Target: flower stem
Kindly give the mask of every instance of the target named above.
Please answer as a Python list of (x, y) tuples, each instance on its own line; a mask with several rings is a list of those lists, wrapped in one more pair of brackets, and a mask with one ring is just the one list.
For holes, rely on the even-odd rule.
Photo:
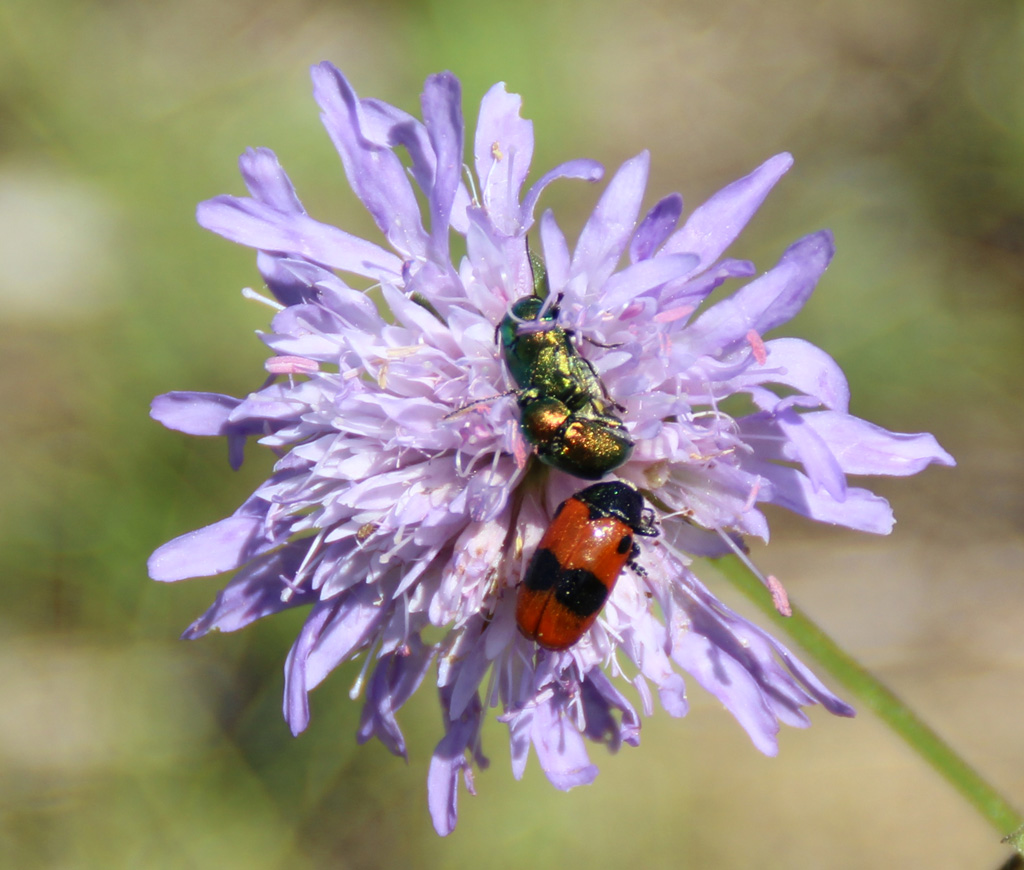
[(737, 588), (795, 640), (827, 671), (865, 706), (873, 711), (967, 799), (1006, 839), (1019, 852), (1024, 853), (1023, 817), (973, 768), (889, 689), (862, 667), (794, 605), (792, 617), (780, 617), (762, 585), (735, 556), (715, 560), (715, 567)]

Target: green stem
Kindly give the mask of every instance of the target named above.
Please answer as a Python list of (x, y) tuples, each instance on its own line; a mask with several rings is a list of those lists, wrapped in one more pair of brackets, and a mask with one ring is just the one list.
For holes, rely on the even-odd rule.
[(729, 556), (714, 561), (715, 567), (735, 586), (815, 658), (822, 667), (864, 706), (872, 710), (952, 785), (1020, 852), (1024, 853), (1024, 818), (987, 782), (937, 734), (920, 719), (891, 691), (862, 667), (794, 605), (792, 617), (782, 617), (776, 612), (764, 587), (737, 558)]

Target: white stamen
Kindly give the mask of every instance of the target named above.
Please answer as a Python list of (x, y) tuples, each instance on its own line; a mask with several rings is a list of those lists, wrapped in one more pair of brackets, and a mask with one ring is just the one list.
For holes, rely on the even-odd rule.
[(479, 206), (480, 202), (476, 186), (471, 169), (465, 162), (463, 165), (463, 170), (469, 187), (471, 192), (471, 198), (474, 205)]
[(287, 588), (281, 592), (281, 601), (285, 602), (289, 601), (294, 593), (299, 590), (300, 585), (304, 581), (306, 572), (313, 557), (317, 554), (327, 532), (327, 530), (323, 530), (317, 534), (303, 559), (295, 573), (293, 581), (289, 581), (283, 576), (281, 577)]
[(362, 691), (370, 662), (374, 658), (374, 654), (378, 644), (374, 643), (371, 648), (367, 649), (366, 656), (361, 670), (349, 691), (349, 695), (350, 699), (354, 700), (359, 697)]
[(301, 591), (300, 587), (301, 583), (297, 580), (290, 580), (286, 575), (282, 574), (278, 578), (285, 587), (280, 594), (280, 599), (283, 604), (289, 602), (295, 593)]
[(500, 482), (498, 478), (498, 466), (502, 455), (500, 451), (494, 451), (490, 472), (490, 479)]
[(610, 672), (612, 676), (625, 678), (625, 674), (621, 667), (618, 656), (618, 647), (613, 647), (608, 659), (608, 664)]
[(412, 346), (403, 346), (386, 349), (386, 357), (389, 359), (402, 359), (413, 355), (421, 351), (419, 346), (414, 345)]
[(403, 537), (406, 532), (406, 526), (402, 525), (395, 533), (393, 537), (393, 546), (388, 550), (379, 555), (380, 564), (387, 564), (408, 542), (412, 536)]
[(280, 311), (284, 310), (286, 306), (274, 300), (259, 293), (250, 287), (243, 287), (240, 294), (246, 299), (259, 302), (275, 310)]
[(514, 177), (516, 150), (514, 147), (510, 147), (508, 153), (508, 167), (506, 173), (506, 188), (505, 195), (508, 202), (516, 202), (516, 197), (514, 187)]
[(496, 690), (497, 677), (496, 668), (489, 668), (489, 675), (488, 684), (486, 690), (483, 694), (484, 703), (490, 706), (496, 706), (497, 695)]

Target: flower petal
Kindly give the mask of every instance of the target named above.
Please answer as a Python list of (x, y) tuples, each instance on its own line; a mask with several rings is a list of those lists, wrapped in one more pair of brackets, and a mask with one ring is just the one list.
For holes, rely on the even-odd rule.
[(805, 237), (790, 247), (773, 269), (743, 287), (735, 294), (712, 306), (681, 334), (680, 342), (696, 354), (715, 355), (734, 342), (744, 341), (751, 330), (761, 335), (792, 318), (810, 296), (817, 281), (829, 263), (834, 251), (831, 234), (825, 231)]
[(571, 275), (586, 275), (588, 285), (594, 293), (599, 290), (614, 270), (625, 249), (634, 230), (646, 183), (650, 161), (649, 152), (643, 151), (623, 164), (609, 183), (582, 230), (573, 257), (571, 268)]
[(720, 701), (746, 731), (757, 749), (768, 756), (775, 756), (778, 751), (777, 736), (780, 726), (755, 680), (743, 665), (703, 633), (685, 628), (672, 634), (671, 657), (706, 690)]
[[(724, 259), (711, 268), (695, 276), (689, 276), (670, 282), (664, 286), (659, 294), (659, 307), (663, 317), (665, 313), (682, 313), (675, 319), (681, 327), (687, 325), (687, 320), (681, 317), (691, 313), (718, 287), (728, 279), (750, 277), (756, 274), (757, 270), (752, 262), (730, 259)], [(678, 256), (659, 254), (658, 256)]]
[(542, 214), (539, 231), (544, 259), (551, 291), (557, 294), (569, 279), (571, 260), (569, 249), (565, 237), (557, 223), (552, 212), (548, 210)]
[(738, 235), (775, 184), (794, 162), (790, 154), (782, 153), (771, 158), (747, 176), (732, 183), (715, 194), (706, 202), (694, 210), (681, 229), (671, 236), (659, 254), (694, 253), (700, 257), (700, 269), (706, 268), (716, 261)]
[[(474, 794), (471, 765), (466, 756), (473, 746), (478, 745), (482, 714), (482, 707), (478, 699), (455, 720), (448, 718), (445, 702), (445, 695), (442, 691), (442, 711), (445, 715), (446, 734), (438, 744), (432, 756), (427, 778), (428, 806), (435, 829), (439, 835), (446, 836), (454, 830), (457, 820), (458, 776), (462, 773), (469, 793)], [(480, 766), (486, 766), (485, 758)], [(478, 764), (482, 759), (477, 755)]]
[(583, 738), (565, 708), (565, 697), (557, 690), (549, 690), (535, 702), (517, 714), (509, 723), (509, 728), (514, 744), (528, 734), (529, 740), (537, 751), (537, 756), (545, 775), (554, 787), (564, 791), (579, 785), (589, 785), (597, 776), (597, 768), (591, 764)]
[[(675, 228), (682, 213), (683, 199), (678, 193), (673, 193), (660, 200), (646, 215), (638, 227), (629, 247), (630, 261), (634, 263), (652, 257), (657, 249)], [(700, 259), (696, 254), (692, 269), (699, 265)]]
[(422, 99), (423, 118), (436, 157), (435, 176), (429, 194), (431, 221), (431, 253), (436, 263), (444, 263), (450, 271), (448, 240), (451, 214), (463, 164), (462, 156), (464, 127), (461, 110), (461, 88), (458, 80), (449, 72), (428, 77)]
[(231, 412), (241, 404), (242, 400), (223, 394), (186, 391), (174, 391), (155, 397), (151, 404), (150, 416), (170, 429), (197, 436), (215, 436), (228, 434), (231, 429), (228, 422)]
[[(623, 742), (635, 746), (639, 745), (640, 719), (635, 710), (623, 694), (619, 692), (603, 672), (597, 668), (592, 668), (584, 678), (581, 689), (582, 701), (586, 723), (585, 734), (590, 740), (606, 744), (610, 751), (616, 751)], [(619, 710), (621, 719), (617, 721), (612, 711)]]
[[(314, 85), (314, 97), (322, 110), (321, 119), (343, 162), (350, 186), (366, 207), (389, 243), (407, 259), (425, 256), (427, 238), (422, 226), (418, 203), (401, 162), (389, 147), (367, 138), (363, 129), (359, 99), (343, 75), (331, 64), (324, 62), (310, 69)], [(319, 262), (327, 262), (314, 256)]]
[(151, 579), (163, 582), (171, 582), (189, 578), (214, 575), (235, 569), (274, 546), (274, 541), (266, 534), (266, 518), (269, 504), (261, 498), (251, 497), (232, 516), (197, 530), (182, 535), (158, 548), (150, 557), (147, 564)]
[(306, 539), (286, 546), (270, 554), (252, 561), (238, 572), (229, 584), (218, 594), (214, 604), (183, 633), (182, 639), (198, 639), (213, 630), (228, 632), (236, 631), (265, 616), (310, 603), (317, 597), (308, 589), (297, 590), (285, 584), (285, 578), (293, 577), (308, 550), (311, 539)]
[(847, 474), (869, 475), (908, 476), (919, 472), (932, 463), (949, 466), (956, 464), (952, 456), (940, 447), (934, 436), (928, 433), (910, 434), (890, 432), (867, 421), (844, 414), (824, 411), (804, 414), (802, 418), (827, 444)]
[(377, 245), (303, 215), (288, 214), (250, 199), (223, 195), (200, 203), (195, 216), (201, 226), (237, 243), (262, 250), (301, 256), (328, 267), (380, 280), (394, 280), (401, 274), (401, 261)]
[(481, 200), (494, 226), (505, 235), (515, 235), (521, 226), (519, 195), (532, 161), (534, 140), (532, 122), (520, 117), (521, 99), (519, 95), (506, 93), (505, 83), (498, 83), (490, 88), (481, 103), (474, 144), (475, 167), (480, 183)]
[(843, 501), (837, 501), (825, 491), (817, 489), (803, 473), (793, 468), (757, 461), (748, 461), (743, 464), (751, 472), (762, 476), (772, 484), (772, 489), (761, 491), (767, 495), (763, 500), (779, 505), (814, 520), (876, 534), (889, 534), (895, 522), (890, 506), (885, 499), (861, 488), (848, 487)]
[(801, 463), (815, 489), (821, 488), (837, 502), (841, 502), (845, 499), (846, 489), (845, 475), (831, 449), (831, 445), (806, 423), (806, 416), (796, 413), (791, 407), (774, 415), (775, 421), (783, 436), (788, 440), (792, 458)]
[(765, 342), (766, 357), (765, 364), (749, 366), (728, 381), (729, 392), (739, 392), (750, 386), (769, 383), (787, 386), (815, 399), (825, 406), (839, 412), (846, 412), (849, 401), (849, 387), (843, 371), (828, 354), (806, 341), (794, 338), (779, 338)]
[(273, 151), (267, 148), (247, 148), (239, 158), (239, 168), (247, 188), (254, 199), (285, 213), (305, 214), (305, 210), (290, 179)]
[(368, 686), (357, 737), (360, 745), (375, 736), (394, 754), (408, 759), (404, 738), (394, 715), (417, 690), (434, 658), (435, 650), (415, 637), (409, 646), (386, 655), (378, 660)]
[(526, 230), (533, 224), (533, 214), (536, 203), (544, 189), (555, 180), (562, 178), (571, 178), (594, 182), (598, 181), (603, 175), (603, 167), (595, 161), (588, 159), (577, 159), (561, 164), (543, 175), (540, 180), (531, 186), (523, 200), (520, 210), (520, 229)]
[(631, 301), (637, 296), (657, 289), (680, 275), (691, 271), (696, 261), (696, 256), (691, 254), (681, 254), (641, 260), (610, 276), (594, 306), (604, 311), (613, 311)]
[(386, 612), (377, 601), (378, 591), (374, 585), (364, 584), (332, 598), (316, 602), (289, 653), (285, 666), (284, 715), (294, 735), (301, 733), (309, 724), (308, 693), (320, 683), (332, 669), (355, 650), (365, 645), (374, 628), (379, 624)]
[(557, 788), (564, 791), (580, 785), (590, 784), (596, 777), (599, 769), (590, 762), (584, 741), (565, 707), (564, 700), (554, 693), (538, 702), (532, 719), (531, 738), (541, 767), (550, 782)]

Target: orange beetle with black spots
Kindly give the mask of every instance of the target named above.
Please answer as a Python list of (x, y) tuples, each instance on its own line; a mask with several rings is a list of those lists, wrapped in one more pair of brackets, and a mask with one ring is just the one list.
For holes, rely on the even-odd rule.
[(517, 594), (516, 623), (523, 634), (547, 649), (564, 650), (576, 643), (595, 622), (623, 568), (640, 553), (634, 535), (655, 536), (654, 515), (637, 489), (621, 481), (596, 483), (578, 492), (560, 505), (530, 561)]

